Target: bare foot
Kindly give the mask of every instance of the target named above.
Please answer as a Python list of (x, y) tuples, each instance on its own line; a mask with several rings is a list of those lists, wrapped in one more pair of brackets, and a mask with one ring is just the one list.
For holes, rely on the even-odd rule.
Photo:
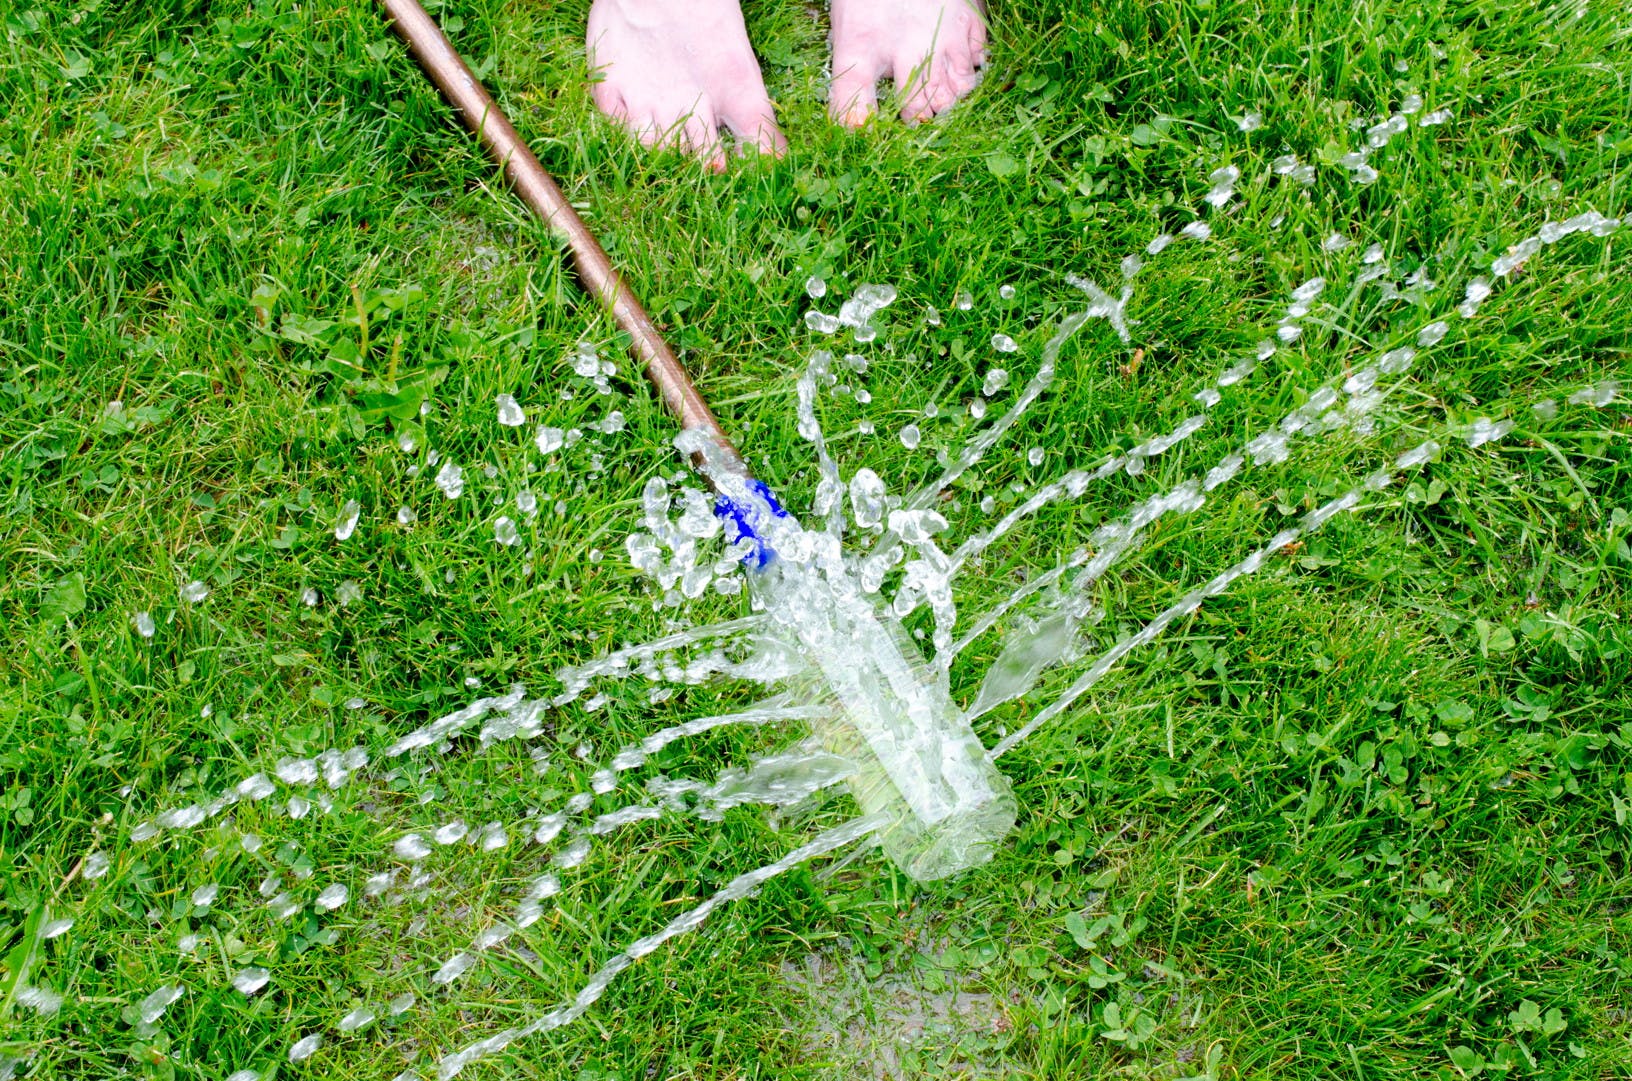
[(902, 98), (901, 118), (911, 123), (929, 119), (948, 108), (977, 84), (976, 70), (985, 59), (986, 27), (978, 0), (832, 0), (831, 20), (834, 76), (829, 96), (829, 110), (834, 119), (851, 127), (862, 125), (877, 110), (876, 83), (882, 78), (892, 79)]
[(733, 132), (741, 146), (779, 154), (786, 148), (736, 0), (595, 0), (588, 17), (587, 44), (591, 69), (604, 77), (591, 88), (596, 105), (608, 116), (621, 122), (647, 145), (675, 145), (720, 170), (727, 163), (719, 132), (722, 124)]

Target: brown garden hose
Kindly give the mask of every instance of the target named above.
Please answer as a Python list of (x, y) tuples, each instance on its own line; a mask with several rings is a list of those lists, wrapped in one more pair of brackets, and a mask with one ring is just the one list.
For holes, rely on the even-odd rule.
[(746, 467), (689, 377), (634, 294), (623, 281), (593, 234), (431, 17), (416, 0), (381, 0), (383, 8), (421, 66), (502, 170), (518, 195), (552, 230), (565, 237), (582, 283), (610, 312), (619, 326), (631, 336), (630, 353), (640, 362), (665, 403), (685, 429), (704, 428), (722, 451), (727, 465), (746, 475)]

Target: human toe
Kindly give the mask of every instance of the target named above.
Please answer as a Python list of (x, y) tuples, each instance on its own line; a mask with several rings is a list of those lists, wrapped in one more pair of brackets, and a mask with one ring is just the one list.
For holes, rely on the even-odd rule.
[(591, 98), (601, 113), (611, 119), (622, 122), (627, 122), (627, 108), (621, 92), (604, 80), (591, 83)]
[(945, 82), (945, 65), (932, 55), (915, 59), (908, 56), (898, 57), (894, 69), (894, 81), (901, 94), (900, 117), (907, 123), (916, 123), (929, 120), (957, 99)]
[(787, 150), (787, 142), (777, 123), (773, 106), (768, 97), (761, 94), (756, 97), (743, 97), (728, 103), (720, 112), (724, 124), (737, 137), (739, 150), (753, 150), (761, 153), (779, 156)]
[(902, 84), (909, 88), (902, 105), (901, 117), (910, 123), (927, 120), (944, 112), (968, 94), (980, 81), (970, 54), (959, 49), (949, 49), (934, 55), (932, 59), (921, 64)]
[(723, 171), (726, 166), (726, 158), (719, 136), (718, 122), (712, 110), (701, 104), (679, 125), (677, 135), (674, 141), (684, 153), (697, 159), (716, 172)]
[(857, 128), (865, 124), (877, 110), (876, 85), (883, 72), (878, 62), (858, 58), (842, 62), (835, 54), (834, 71), (829, 94), (829, 111), (833, 120), (848, 127)]

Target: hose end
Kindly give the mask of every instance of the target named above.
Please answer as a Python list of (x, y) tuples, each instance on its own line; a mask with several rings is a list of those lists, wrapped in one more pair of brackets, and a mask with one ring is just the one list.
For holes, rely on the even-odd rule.
[(743, 562), (751, 570), (762, 570), (775, 559), (775, 553), (764, 534), (770, 518), (786, 518), (788, 513), (762, 481), (750, 478), (746, 481), (747, 499), (722, 492), (717, 495), (714, 511), (723, 524), (727, 541), (734, 545), (745, 539), (751, 542), (751, 548), (743, 555)]

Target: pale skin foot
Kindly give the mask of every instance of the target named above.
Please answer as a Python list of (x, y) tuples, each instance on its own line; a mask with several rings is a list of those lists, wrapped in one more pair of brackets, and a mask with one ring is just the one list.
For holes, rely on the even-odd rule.
[(593, 98), (602, 112), (621, 123), (648, 145), (673, 145), (721, 170), (727, 164), (719, 128), (729, 128), (741, 147), (780, 154), (786, 147), (736, 0), (595, 0), (588, 17), (587, 44), (591, 67), (603, 76), (592, 87)]
[(928, 120), (949, 108), (977, 85), (976, 69), (984, 63), (987, 29), (977, 0), (832, 0), (831, 27), (834, 75), (829, 97), (829, 113), (836, 121), (854, 127), (865, 123), (877, 109), (876, 83), (891, 78), (901, 97), (900, 117), (911, 124)]
[[(649, 145), (673, 145), (719, 169), (727, 162), (719, 129), (728, 128), (741, 147), (779, 154), (786, 148), (736, 0), (595, 0), (588, 19), (587, 42), (591, 68), (601, 74), (592, 91), (597, 107)], [(910, 123), (934, 118), (970, 91), (977, 82), (976, 69), (984, 62), (986, 31), (979, 0), (832, 0), (833, 77), (828, 108), (835, 121), (854, 127), (865, 123), (877, 110), (877, 82), (890, 78), (902, 97), (901, 117)]]

